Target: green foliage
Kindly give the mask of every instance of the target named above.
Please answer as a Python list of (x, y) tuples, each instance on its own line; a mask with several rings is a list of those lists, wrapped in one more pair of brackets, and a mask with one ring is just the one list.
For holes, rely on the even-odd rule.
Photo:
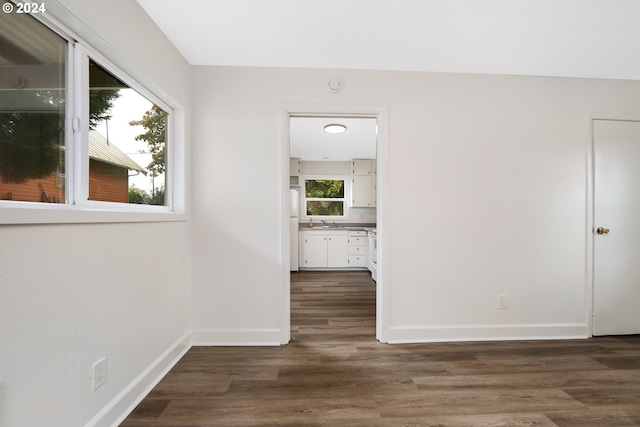
[(147, 193), (143, 190), (138, 188), (134, 185), (131, 185), (128, 190), (128, 203), (135, 204), (148, 204), (147, 202), (149, 197)]
[[(61, 90), (17, 90), (6, 91), (1, 95), (6, 98), (2, 104), (7, 105), (26, 106), (21, 109), (9, 111), (0, 111), (0, 177), (4, 183), (23, 183), (31, 179), (41, 179), (56, 171), (59, 164), (64, 157), (65, 137), (64, 117), (65, 113), (65, 92)], [(119, 90), (91, 90), (90, 95), (90, 128), (94, 128), (100, 121), (110, 118), (108, 114), (114, 100), (119, 97)]]
[(161, 187), (157, 189), (150, 194), (143, 190), (138, 188), (134, 185), (129, 187), (128, 194), (128, 203), (135, 204), (160, 205), (165, 205), (165, 188)]
[[(305, 195), (307, 199), (344, 199), (344, 180), (339, 180), (321, 179), (313, 180), (307, 179), (305, 182)], [(344, 202), (336, 200), (307, 200), (307, 215), (312, 216), (340, 216), (344, 214)]]
[(102, 121), (111, 119), (111, 115), (109, 113), (114, 101), (120, 97), (119, 89), (109, 89), (101, 90), (91, 89), (89, 93), (90, 99), (89, 128), (94, 129)]
[(307, 198), (344, 198), (344, 180), (305, 180), (305, 194)]
[(138, 135), (135, 139), (139, 141), (144, 141), (148, 144), (149, 151), (152, 156), (152, 161), (147, 167), (153, 177), (157, 176), (165, 172), (166, 168), (166, 124), (167, 113), (155, 105), (145, 113), (141, 120), (135, 120), (128, 123), (132, 126), (142, 125), (146, 130), (144, 134)]
[(163, 187), (158, 188), (160, 189), (155, 189), (155, 190), (150, 198), (149, 204), (152, 205), (157, 205), (161, 206), (165, 205), (165, 188)]
[(344, 213), (344, 203), (341, 201), (307, 201), (307, 216), (342, 216)]
[[(2, 95), (8, 99), (3, 103), (11, 105), (26, 105), (30, 108), (26, 111), (0, 111), (0, 177), (4, 183), (22, 183), (30, 179), (38, 179), (46, 177), (55, 171), (63, 156), (64, 138), (64, 91), (7, 91)], [(10, 100), (15, 97), (15, 101)]]

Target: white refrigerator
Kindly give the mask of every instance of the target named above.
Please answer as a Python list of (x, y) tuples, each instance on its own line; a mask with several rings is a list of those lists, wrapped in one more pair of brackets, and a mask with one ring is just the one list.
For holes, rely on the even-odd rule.
[(299, 249), (299, 240), (298, 235), (300, 211), (300, 187), (290, 187), (290, 271), (299, 271), (299, 257), (298, 253)]

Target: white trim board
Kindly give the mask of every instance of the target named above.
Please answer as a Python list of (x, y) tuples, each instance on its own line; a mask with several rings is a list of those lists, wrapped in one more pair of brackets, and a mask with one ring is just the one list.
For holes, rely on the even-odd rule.
[(587, 338), (587, 323), (568, 323), (566, 324), (508, 324), (464, 325), (414, 326), (398, 326), (389, 328), (388, 334), (389, 344), (414, 343), (448, 342), (461, 341), (487, 341), (510, 340), (534, 340), (583, 339)]
[(281, 175), (281, 240), (279, 245), (281, 250), (280, 295), (281, 343), (286, 344), (290, 339), (290, 269), (289, 262), (290, 258), (289, 247), (289, 158), (290, 154), (289, 125), (290, 117), (367, 117), (376, 118), (378, 127), (376, 147), (377, 173), (377, 205), (376, 209), (378, 236), (378, 265), (376, 303), (376, 338), (381, 342), (387, 342), (388, 299), (386, 286), (389, 268), (385, 264), (386, 255), (385, 236), (389, 232), (385, 221), (386, 215), (385, 200), (389, 200), (388, 196), (389, 182), (388, 145), (387, 141), (388, 107), (383, 106), (300, 104), (282, 104), (281, 109), (281, 136), (280, 152), (281, 163), (280, 167)]
[(280, 339), (283, 332), (279, 329), (205, 329), (201, 330), (194, 330), (192, 333), (192, 346), (277, 346), (281, 345)]
[(191, 347), (191, 332), (188, 332), (173, 344), (126, 387), (105, 407), (88, 422), (84, 427), (95, 427), (110, 426), (115, 427), (119, 425), (166, 375), (177, 363)]

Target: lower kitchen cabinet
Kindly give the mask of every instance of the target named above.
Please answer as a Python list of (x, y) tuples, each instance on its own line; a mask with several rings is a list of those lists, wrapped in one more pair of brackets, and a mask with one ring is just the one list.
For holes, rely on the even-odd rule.
[(327, 246), (327, 268), (340, 268), (349, 266), (349, 235), (334, 235), (328, 237)]
[(359, 267), (367, 268), (366, 247), (366, 231), (357, 231), (349, 231), (349, 266), (354, 268)]
[(361, 268), (366, 268), (367, 264), (366, 255), (366, 232), (362, 231), (332, 230), (319, 229), (301, 231), (300, 248), (300, 268), (318, 268), (339, 269), (352, 267)]
[(308, 268), (343, 268), (349, 266), (349, 236), (347, 231), (304, 231), (304, 243), (303, 247), (304, 259), (302, 266)]
[(300, 267), (317, 268), (327, 267), (328, 263), (328, 253), (327, 236), (307, 233), (305, 233), (303, 250), (304, 260)]

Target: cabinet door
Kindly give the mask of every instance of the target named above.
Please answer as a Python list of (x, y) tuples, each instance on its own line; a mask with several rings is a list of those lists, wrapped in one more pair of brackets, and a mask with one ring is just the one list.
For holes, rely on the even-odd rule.
[(347, 267), (349, 266), (349, 235), (338, 235), (328, 236), (327, 266), (332, 268)]
[(305, 259), (304, 267), (313, 268), (318, 268), (327, 267), (327, 236), (321, 235), (312, 235), (310, 234), (305, 236), (305, 245), (304, 249)]
[(352, 162), (352, 175), (365, 175), (372, 176), (372, 159), (353, 159)]
[(296, 177), (300, 176), (301, 170), (300, 172), (301, 163), (301, 159), (299, 158), (290, 158), (290, 176), (296, 176)]
[(372, 176), (366, 176), (354, 175), (352, 178), (351, 198), (352, 200), (351, 207), (372, 207)]

